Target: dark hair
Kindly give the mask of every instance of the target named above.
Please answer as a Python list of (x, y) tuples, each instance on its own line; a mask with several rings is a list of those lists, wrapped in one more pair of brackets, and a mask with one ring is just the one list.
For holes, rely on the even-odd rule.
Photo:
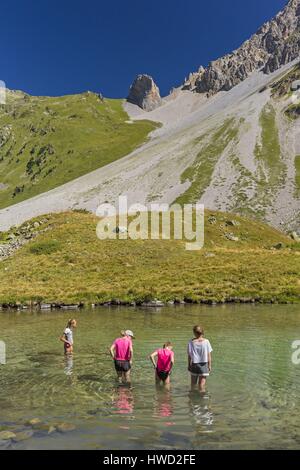
[(193, 331), (196, 337), (200, 337), (204, 335), (204, 330), (200, 325), (196, 325), (195, 327), (194, 325)]
[(164, 342), (163, 348), (166, 349), (168, 347), (172, 346), (172, 343), (170, 342), (166, 342), (165, 344)]

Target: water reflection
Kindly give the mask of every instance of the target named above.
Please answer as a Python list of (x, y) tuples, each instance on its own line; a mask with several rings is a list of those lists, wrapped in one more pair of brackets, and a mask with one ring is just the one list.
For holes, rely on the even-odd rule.
[(121, 385), (117, 386), (115, 390), (115, 394), (113, 398), (113, 405), (115, 406), (115, 410), (114, 412), (115, 414), (124, 415), (132, 415), (134, 411), (134, 400), (133, 391), (131, 387), (127, 385)]
[(71, 376), (73, 373), (73, 367), (74, 363), (73, 358), (73, 354), (65, 354), (64, 359), (64, 372), (67, 376)]
[(173, 404), (172, 394), (170, 384), (163, 386), (157, 383), (155, 387), (156, 393), (154, 404), (154, 417), (167, 418), (172, 417), (174, 411)]
[(205, 433), (212, 432), (212, 427), (214, 420), (211, 402), (211, 398), (208, 393), (202, 394), (195, 390), (189, 392), (189, 402), (190, 414), (195, 422), (196, 428), (196, 433)]

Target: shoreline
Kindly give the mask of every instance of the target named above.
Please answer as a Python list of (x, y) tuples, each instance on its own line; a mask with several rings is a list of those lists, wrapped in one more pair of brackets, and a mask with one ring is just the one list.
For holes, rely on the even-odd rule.
[(298, 305), (300, 300), (279, 300), (275, 298), (269, 299), (257, 298), (245, 298), (233, 297), (222, 301), (219, 300), (205, 299), (194, 301), (188, 299), (182, 300), (171, 300), (166, 302), (157, 300), (149, 301), (129, 301), (115, 300), (99, 302), (82, 302), (74, 303), (54, 302), (48, 303), (40, 302), (10, 303), (4, 303), (0, 304), (0, 311), (22, 311), (41, 311), (64, 310), (80, 310), (85, 308), (114, 307), (149, 308), (147, 309), (196, 305), (216, 306), (238, 304), (247, 305)]

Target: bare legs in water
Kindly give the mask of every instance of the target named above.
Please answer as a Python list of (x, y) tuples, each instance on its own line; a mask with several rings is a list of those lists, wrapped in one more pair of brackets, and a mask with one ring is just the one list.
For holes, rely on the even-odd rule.
[(201, 376), (191, 375), (191, 387), (192, 391), (196, 389), (198, 385), (199, 390), (201, 393), (205, 393), (206, 389), (206, 378), (205, 376)]

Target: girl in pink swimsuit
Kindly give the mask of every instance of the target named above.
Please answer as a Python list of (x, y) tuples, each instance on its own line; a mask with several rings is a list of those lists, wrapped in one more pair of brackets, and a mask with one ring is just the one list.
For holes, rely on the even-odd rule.
[(163, 346), (163, 348), (157, 350), (150, 355), (151, 361), (155, 369), (155, 375), (156, 383), (159, 384), (162, 382), (166, 385), (170, 385), (170, 376), (171, 370), (174, 364), (174, 356), (173, 347), (170, 342), (166, 342)]

